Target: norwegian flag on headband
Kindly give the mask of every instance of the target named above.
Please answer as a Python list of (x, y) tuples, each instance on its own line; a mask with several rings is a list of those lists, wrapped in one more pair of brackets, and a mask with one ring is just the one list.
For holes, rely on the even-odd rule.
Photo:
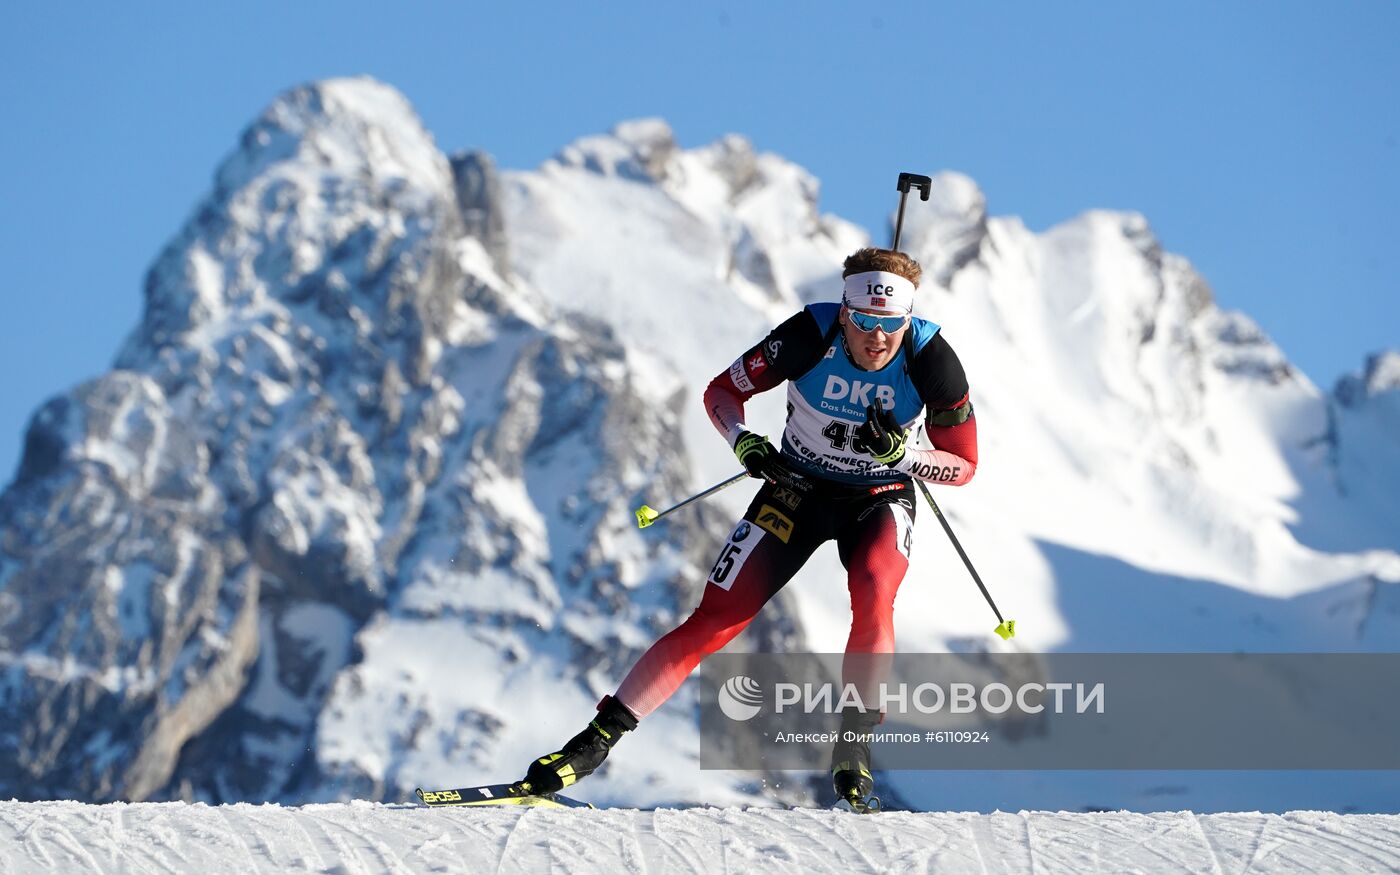
[(871, 297), (869, 300), (869, 306), (876, 308), (882, 308), (887, 306), (886, 299), (881, 297)]

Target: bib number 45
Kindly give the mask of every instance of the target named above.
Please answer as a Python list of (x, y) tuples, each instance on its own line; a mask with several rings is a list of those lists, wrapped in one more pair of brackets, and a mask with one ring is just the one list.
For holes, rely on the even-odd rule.
[(826, 437), (833, 449), (844, 452), (849, 444), (852, 451), (859, 454), (867, 454), (869, 450), (865, 443), (853, 434), (855, 429), (849, 424), (843, 421), (835, 420), (822, 429), (821, 434)]

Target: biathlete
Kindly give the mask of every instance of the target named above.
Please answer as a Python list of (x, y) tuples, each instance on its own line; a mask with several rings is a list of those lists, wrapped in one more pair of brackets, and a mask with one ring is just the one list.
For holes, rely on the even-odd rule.
[[(597, 770), (617, 741), (670, 697), (701, 660), (733, 639), (825, 541), (835, 539), (848, 579), (852, 617), (842, 681), (868, 687), (873, 681), (870, 658), (894, 653), (893, 602), (909, 564), (915, 508), (912, 478), (957, 487), (972, 479), (977, 463), (976, 425), (964, 369), (937, 324), (911, 315), (922, 268), (912, 258), (898, 251), (864, 248), (844, 260), (842, 302), (812, 304), (784, 322), (711, 381), (703, 397), (710, 419), (751, 476), (765, 481), (718, 555), (695, 612), (642, 655), (614, 694), (600, 701), (596, 718), (559, 750), (533, 761), (519, 787), (530, 794), (554, 793)], [(874, 791), (868, 744), (837, 742), (831, 766), (837, 796), (859, 807)], [(787, 418), (780, 451), (744, 424), (745, 400), (787, 382)], [(879, 710), (848, 709), (842, 712), (842, 728), (866, 734), (881, 720)], [(932, 451), (909, 446), (906, 437), (922, 418)]]

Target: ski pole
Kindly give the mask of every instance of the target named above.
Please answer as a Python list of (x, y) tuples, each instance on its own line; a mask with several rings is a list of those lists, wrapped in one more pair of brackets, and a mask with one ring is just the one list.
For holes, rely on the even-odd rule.
[(741, 481), (748, 477), (747, 472), (740, 472), (732, 477), (686, 499), (663, 511), (657, 511), (645, 504), (636, 509), (634, 513), (639, 528), (645, 528), (661, 518), (691, 503), (709, 496)]
[(965, 565), (999, 622), (994, 632), (1004, 640), (1008, 640), (1015, 635), (1016, 620), (1005, 620), (995, 604), (990, 594), (938, 506), (925, 483), (921, 480), (916, 480), (921, 491)]
[[(923, 480), (916, 480), (920, 489), (941, 525), (999, 622), (994, 631), (1004, 640), (1014, 637), (1016, 620), (1004, 620), (991, 596), (941, 511)], [(900, 172), (897, 182), (897, 189), (901, 194), (891, 250), (897, 251), (901, 234), (907, 196), (911, 188), (918, 188), (922, 202), (930, 198), (932, 180), (930, 176)]]
[(891, 250), (898, 251), (904, 216), (906, 199), (911, 187), (919, 189), (921, 201), (927, 201), (930, 196), (932, 179), (928, 176), (902, 172), (898, 175), (897, 189), (900, 193), (899, 207)]

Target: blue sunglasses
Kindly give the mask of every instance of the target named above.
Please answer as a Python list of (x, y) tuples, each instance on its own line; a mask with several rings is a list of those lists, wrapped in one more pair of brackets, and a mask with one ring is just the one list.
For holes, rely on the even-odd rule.
[(848, 317), (860, 332), (871, 332), (878, 327), (887, 334), (891, 334), (901, 329), (908, 320), (908, 316), (880, 316), (868, 314), (853, 310), (848, 310)]

